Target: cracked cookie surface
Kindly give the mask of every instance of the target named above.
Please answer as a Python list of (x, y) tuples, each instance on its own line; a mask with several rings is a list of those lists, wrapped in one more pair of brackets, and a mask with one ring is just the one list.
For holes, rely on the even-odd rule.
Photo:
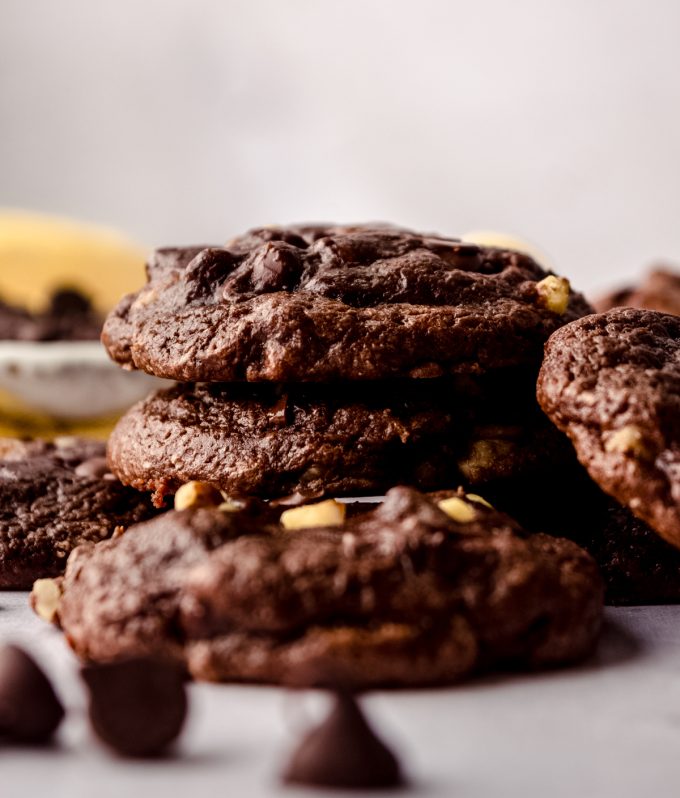
[(558, 327), (592, 310), (580, 294), (570, 291), (567, 281), (550, 276), (527, 255), (386, 226), (317, 226), (255, 229), (224, 246), (158, 250), (147, 265), (148, 284), (140, 292), (125, 297), (106, 321), (102, 338), (112, 358), (123, 366), (182, 381), (236, 382), (241, 381), (307, 382), (441, 376), (450, 373), (481, 373), (497, 367), (539, 363), (544, 340)]
[(591, 652), (600, 627), (603, 588), (594, 561), (574, 543), (541, 535), (528, 536), (507, 516), (460, 494), (465, 521), (454, 520), (431, 500), (408, 488), (393, 488), (378, 508), (355, 514), (336, 526), (283, 529), (273, 510), (253, 502), (243, 512), (201, 508), (170, 513), (132, 528), (116, 540), (79, 548), (69, 560), (58, 612), (66, 637), (79, 655), (95, 661), (150, 653), (176, 657), (198, 679), (287, 683), (324, 662), (338, 668), (346, 682), (357, 687), (438, 684), (456, 681), (482, 668), (555, 666), (576, 660)]
[(148, 498), (117, 481), (106, 467), (104, 443), (65, 436), (52, 443), (0, 438), (0, 589), (28, 589), (37, 578), (56, 576), (64, 570), (69, 553), (80, 543), (104, 540), (117, 530), (151, 517), (155, 512)]

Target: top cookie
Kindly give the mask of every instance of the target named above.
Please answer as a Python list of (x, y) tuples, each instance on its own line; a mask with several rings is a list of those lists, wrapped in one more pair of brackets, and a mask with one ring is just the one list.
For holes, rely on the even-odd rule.
[(680, 318), (652, 311), (624, 308), (581, 319), (556, 332), (549, 340), (538, 382), (538, 401), (552, 421), (571, 438), (579, 458), (594, 480), (606, 491), (670, 542), (680, 547)]
[(104, 324), (103, 340), (112, 358), (123, 366), (182, 381), (256, 381), (299, 382), (396, 377), (432, 377), (454, 372), (481, 373), (491, 368), (539, 362), (543, 343), (555, 329), (592, 311), (581, 295), (571, 292), (567, 281), (548, 274), (527, 255), (507, 250), (476, 246), (454, 239), (419, 234), (406, 230), (378, 225), (346, 227), (320, 226), (256, 229), (222, 247), (157, 250), (147, 265), (148, 284), (139, 293), (125, 297)]

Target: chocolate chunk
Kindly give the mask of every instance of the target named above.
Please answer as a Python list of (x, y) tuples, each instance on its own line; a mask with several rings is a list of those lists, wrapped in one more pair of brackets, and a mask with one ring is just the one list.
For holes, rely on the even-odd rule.
[(274, 242), (266, 244), (262, 249), (256, 250), (253, 256), (245, 261), (239, 269), (225, 285), (224, 290), (225, 299), (251, 292), (257, 294), (285, 290), (292, 290), (301, 276), (302, 268), (302, 263), (299, 257), (297, 248), (283, 242)]
[(234, 256), (227, 250), (215, 248), (207, 248), (198, 253), (188, 265), (184, 274), (184, 281), (188, 288), (187, 295), (187, 300), (192, 301), (202, 298), (207, 298), (214, 292), (216, 288), (238, 264)]
[(64, 710), (49, 680), (30, 655), (16, 645), (5, 645), (0, 648), (0, 737), (13, 742), (31, 744), (44, 744), (51, 738), (59, 726), (64, 716)]
[(352, 789), (394, 788), (403, 785), (404, 781), (398, 760), (372, 729), (354, 698), (349, 693), (339, 692), (334, 696), (334, 707), (325, 721), (307, 734), (293, 755), (283, 775), (285, 783)]
[(82, 675), (90, 691), (89, 717), (94, 731), (103, 742), (122, 755), (134, 757), (160, 756), (176, 740), (183, 726), (187, 712), (187, 700), (182, 669), (174, 662), (148, 658), (137, 658), (100, 665), (92, 665), (82, 668)]

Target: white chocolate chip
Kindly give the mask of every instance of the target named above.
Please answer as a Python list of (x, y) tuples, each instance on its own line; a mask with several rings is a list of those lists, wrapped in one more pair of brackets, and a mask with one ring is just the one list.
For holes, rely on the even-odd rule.
[(176, 510), (182, 510), (199, 507), (216, 507), (223, 503), (223, 497), (219, 490), (218, 490), (208, 483), (197, 481), (191, 481), (181, 486), (176, 492), (174, 502), (174, 506)]
[(281, 525), (288, 530), (292, 530), (324, 526), (338, 526), (344, 523), (346, 512), (346, 506), (333, 498), (319, 503), (292, 508), (283, 512), (280, 519)]
[(226, 500), (219, 504), (217, 508), (219, 511), (227, 513), (238, 512), (241, 508), (239, 505), (231, 501)]
[(566, 310), (568, 306), (570, 291), (570, 282), (565, 278), (554, 275), (550, 275), (535, 284), (540, 304), (552, 312), (559, 315), (563, 314)]
[(483, 505), (489, 508), (493, 509), (493, 505), (492, 505), (486, 500), (482, 497), (476, 494), (468, 493), (465, 494), (465, 498), (470, 501)]
[(438, 501), (438, 507), (453, 520), (459, 523), (468, 523), (474, 520), (478, 512), (460, 497), (455, 496)]
[(33, 609), (38, 616), (49, 623), (55, 623), (58, 615), (58, 609), (60, 600), (62, 593), (59, 580), (46, 578), (35, 580), (31, 593), (30, 602)]
[(609, 435), (604, 444), (605, 451), (630, 454), (644, 457), (648, 456), (648, 451), (645, 445), (643, 435), (640, 429), (634, 425), (627, 425), (617, 430)]
[(461, 238), (463, 242), (475, 244), (479, 246), (490, 247), (516, 251), (529, 255), (532, 259), (548, 268), (549, 262), (547, 255), (538, 248), (529, 242), (516, 236), (497, 231), (483, 230), (475, 230), (463, 234)]

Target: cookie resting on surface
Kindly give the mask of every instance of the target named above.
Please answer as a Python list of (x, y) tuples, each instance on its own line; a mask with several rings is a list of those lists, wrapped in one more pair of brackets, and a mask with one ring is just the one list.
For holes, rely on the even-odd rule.
[(458, 495), (441, 507), (410, 488), (392, 488), (382, 505), (332, 526), (313, 525), (319, 504), (287, 510), (279, 522), (276, 511), (251, 500), (243, 510), (233, 505), (170, 512), (132, 528), (119, 538), (99, 544), (82, 546), (71, 556), (61, 588), (57, 616), (69, 642), (80, 657), (94, 662), (147, 654), (177, 658), (197, 679), (276, 683), (300, 682), (300, 673), (312, 673), (319, 663), (331, 664), (346, 684), (360, 689), (379, 685), (406, 686), (452, 683), (482, 669), (552, 667), (581, 659), (592, 651), (602, 619), (602, 584), (594, 560), (574, 543), (542, 535), (527, 536), (513, 520), (478, 501)]

